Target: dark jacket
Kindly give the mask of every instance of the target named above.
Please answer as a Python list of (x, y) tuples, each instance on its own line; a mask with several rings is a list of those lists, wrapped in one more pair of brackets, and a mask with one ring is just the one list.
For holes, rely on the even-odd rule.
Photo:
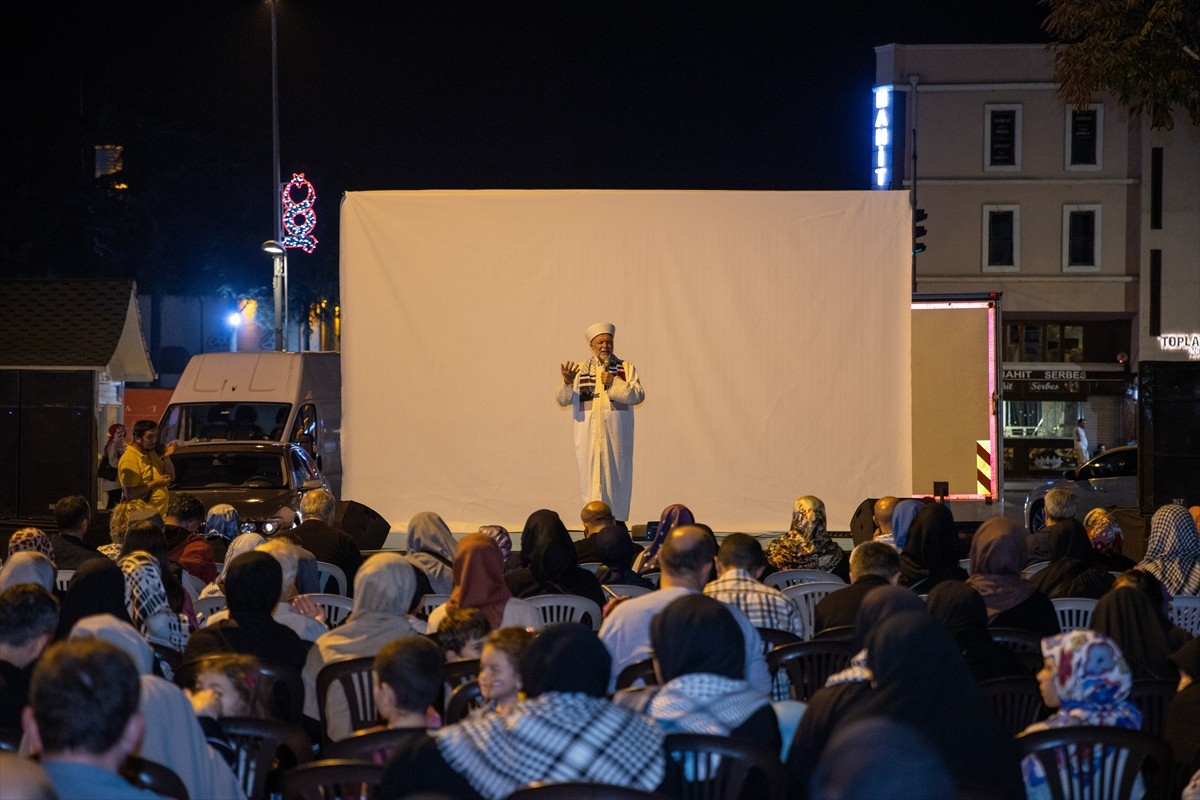
[(88, 546), (81, 540), (73, 536), (58, 534), (54, 534), (50, 538), (55, 554), (55, 564), (58, 569), (78, 569), (85, 561), (96, 558), (108, 558), (96, 550)]
[(873, 589), (891, 584), (885, 577), (867, 573), (845, 589), (836, 590), (819, 601), (814, 610), (814, 627), (816, 632), (834, 627), (853, 626), (859, 607), (867, 593)]
[(308, 519), (293, 531), (298, 535), (304, 548), (310, 551), (318, 561), (330, 563), (340, 568), (345, 574), (347, 582), (347, 596), (353, 596), (353, 588), (354, 578), (363, 558), (356, 543), (349, 535), (342, 531), (334, 528), (319, 520)]

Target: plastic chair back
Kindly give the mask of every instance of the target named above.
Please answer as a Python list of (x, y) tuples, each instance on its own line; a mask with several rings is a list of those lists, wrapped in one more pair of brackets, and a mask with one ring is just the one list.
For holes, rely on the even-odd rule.
[(730, 737), (699, 734), (671, 734), (666, 737), (665, 747), (667, 774), (666, 785), (674, 788), (673, 796), (687, 800), (735, 800), (766, 797), (772, 800), (782, 800), (785, 791), (786, 777), (777, 753), (757, 745)]
[(579, 567), (590, 571), (593, 575), (597, 574), (599, 570), (603, 565), (601, 562), (580, 562)]
[(224, 610), (227, 606), (227, 599), (222, 595), (216, 595), (198, 599), (193, 601), (193, 608), (197, 615), (203, 615), (207, 617), (218, 611)]
[(421, 612), (423, 616), (427, 618), (434, 609), (451, 599), (449, 594), (438, 594), (430, 593), (423, 596), (421, 603)]
[(176, 773), (167, 766), (132, 755), (127, 755), (118, 773), (128, 782), (135, 786), (175, 800), (189, 800), (189, 795), (185, 786)]
[(454, 692), (458, 687), (472, 680), (477, 680), (480, 669), (480, 659), (462, 659), (446, 663), (443, 672), (443, 688), (438, 707), (439, 712), (444, 712), (446, 706)]
[(822, 582), (799, 583), (788, 586), (781, 590), (783, 594), (789, 598), (797, 608), (803, 620), (807, 638), (815, 628), (814, 612), (816, 604), (828, 594), (847, 587), (843, 582), (826, 581)]
[(617, 596), (639, 597), (655, 590), (642, 586), (627, 584), (605, 584), (604, 587)]
[(845, 585), (845, 581), (837, 575), (827, 571), (812, 569), (788, 569), (775, 572), (763, 578), (763, 583), (774, 588), (781, 590), (787, 587), (801, 583), (812, 583), (835, 582)]
[(281, 775), (280, 786), (284, 800), (327, 800), (331, 798), (340, 798), (362, 800), (379, 797), (378, 791), (385, 766), (366, 761), (339, 759), (324, 759), (296, 767)]
[(1049, 565), (1050, 561), (1039, 561), (1028, 565), (1022, 570), (1021, 577), (1028, 580), (1033, 575), (1045, 569)]
[[(579, 622), (591, 625), (592, 630), (598, 631), (602, 620), (601, 608), (592, 600), (572, 594), (549, 594), (530, 597), (528, 601), (537, 608), (544, 625), (565, 622)], [(585, 615), (589, 618), (585, 623)]]
[(1128, 699), (1136, 705), (1143, 714), (1141, 730), (1161, 737), (1167, 706), (1176, 693), (1176, 682), (1167, 680), (1135, 679), (1132, 684), (1131, 691)]
[(978, 682), (978, 687), (992, 708), (1003, 729), (1011, 736), (1016, 736), (1045, 715), (1038, 681), (1030, 676), (1007, 676)]
[(201, 579), (193, 575), (185, 570), (181, 570), (181, 582), (182, 586), (189, 596), (192, 601), (194, 606), (206, 585)]
[(393, 754), (400, 739), (411, 734), (411, 730), (403, 729), (385, 729), (374, 731), (356, 733), (346, 738), (330, 743), (323, 751), (327, 758), (359, 760), (385, 765)]
[(457, 686), (446, 703), (443, 718), (443, 724), (448, 725), (465, 719), (471, 711), (482, 706), (484, 702), (479, 684), (477, 679), (473, 679)]
[(777, 647), (767, 653), (768, 668), (773, 676), (784, 676), (786, 680), (783, 685), (785, 695), (773, 699), (790, 699), (807, 702), (816, 691), (824, 686), (829, 676), (846, 668), (857, 650), (851, 642), (834, 640), (802, 641)]
[(1028, 630), (1015, 628), (992, 627), (989, 632), (994, 643), (1007, 649), (1018, 657), (1028, 674), (1032, 676), (1041, 670), (1044, 660), (1041, 650), (1041, 636)]
[(377, 725), (377, 711), (373, 693), (374, 657), (368, 656), (329, 663), (321, 668), (317, 674), (316, 689), (324, 748), (330, 744), (327, 725), (327, 702), (329, 689), (336, 683), (341, 687), (349, 711), (352, 731)]
[(347, 592), (347, 579), (343, 569), (331, 563), (317, 560), (318, 586), (322, 593), (333, 593), (345, 596)]
[(1171, 602), (1170, 618), (1175, 625), (1190, 633), (1194, 637), (1200, 637), (1200, 596), (1175, 596)]
[(56, 575), (55, 583), (56, 589), (60, 592), (65, 592), (69, 588), (70, 580), (74, 577), (76, 570), (72, 569), (58, 569)]
[(312, 757), (311, 741), (302, 728), (295, 724), (266, 719), (226, 717), (217, 721), (223, 734), (234, 750), (234, 762), (230, 765), (248, 799), (255, 800), (266, 796), (269, 777), (275, 772), (309, 761)]
[(1061, 597), (1050, 599), (1053, 605), (1057, 615), (1061, 630), (1065, 632), (1072, 630), (1089, 628), (1091, 618), (1098, 601), (1091, 598)]
[(1017, 737), (1016, 742), (1023, 755), (1031, 755), (1039, 761), (1045, 773), (1052, 800), (1128, 800), (1132, 797), (1136, 778), (1141, 773), (1145, 773), (1145, 798), (1166, 797), (1172, 773), (1173, 755), (1169, 745), (1163, 740), (1146, 732), (1105, 726), (1077, 726), (1036, 731)]
[(325, 593), (313, 593), (300, 596), (308, 598), (321, 607), (330, 628), (340, 624), (351, 612), (353, 608), (353, 600), (342, 595)]
[(653, 658), (646, 658), (629, 664), (621, 670), (617, 678), (616, 685), (617, 690), (625, 689), (631, 687), (640, 680), (643, 685), (650, 686), (657, 685), (658, 681), (653, 665)]

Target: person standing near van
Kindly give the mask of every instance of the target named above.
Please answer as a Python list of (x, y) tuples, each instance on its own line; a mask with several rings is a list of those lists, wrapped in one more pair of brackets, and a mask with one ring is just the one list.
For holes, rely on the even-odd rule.
[(171, 474), (163, 459), (171, 456), (177, 447), (174, 441), (167, 445), (161, 458), (157, 452), (158, 425), (153, 420), (139, 420), (133, 426), (132, 437), (120, 459), (118, 467), (118, 478), (126, 500), (141, 499), (153, 506), (163, 518), (168, 514), (169, 498), (168, 486), (171, 480)]
[(1086, 418), (1079, 418), (1073, 432), (1074, 448), (1074, 455), (1076, 462), (1076, 468), (1080, 467), (1088, 461), (1089, 446), (1086, 430)]
[(596, 323), (587, 328), (585, 336), (594, 354), (581, 365), (567, 360), (560, 368), (563, 382), (556, 393), (559, 406), (573, 406), (574, 436), (582, 502), (602, 501), (610, 507), (614, 518), (623, 522), (628, 520), (631, 495), (634, 433), (634, 406), (642, 402), (645, 395), (635, 368), (630, 362), (619, 359), (613, 353), (615, 326), (610, 323)]

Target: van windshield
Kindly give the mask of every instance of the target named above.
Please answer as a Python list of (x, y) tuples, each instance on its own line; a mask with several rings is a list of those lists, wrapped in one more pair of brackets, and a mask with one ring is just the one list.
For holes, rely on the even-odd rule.
[(250, 486), (260, 488), (287, 488), (283, 460), (279, 455), (270, 455), (231, 453), (180, 453), (171, 457), (176, 476), (171, 488), (180, 490), (238, 486)]
[(168, 405), (158, 438), (161, 442), (199, 440), (233, 440), (286, 441), (287, 432), (286, 426), (292, 405), (285, 403), (245, 403), (216, 402), (177, 404)]

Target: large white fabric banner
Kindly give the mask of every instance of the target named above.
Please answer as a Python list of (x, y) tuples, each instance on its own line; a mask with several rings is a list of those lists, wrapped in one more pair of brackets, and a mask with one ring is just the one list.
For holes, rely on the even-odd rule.
[(401, 531), (417, 511), (436, 511), (458, 532), (498, 523), (516, 532), (536, 508), (555, 509), (570, 528), (579, 528), (579, 495), (570, 409), (555, 404), (561, 364), (590, 356), (584, 328), (600, 320), (616, 324), (615, 354), (637, 366), (647, 398), (637, 409), (631, 524), (656, 519), (667, 504), (682, 503), (718, 532), (786, 530), (796, 496), (816, 495), (826, 502), (831, 530), (848, 530), (850, 516), (864, 497), (907, 493), (912, 484), (910, 400), (910, 217), (906, 193), (892, 192), (552, 191), (353, 191), (344, 197), (341, 215), (341, 276), (344, 415), (344, 497), (373, 507)]

